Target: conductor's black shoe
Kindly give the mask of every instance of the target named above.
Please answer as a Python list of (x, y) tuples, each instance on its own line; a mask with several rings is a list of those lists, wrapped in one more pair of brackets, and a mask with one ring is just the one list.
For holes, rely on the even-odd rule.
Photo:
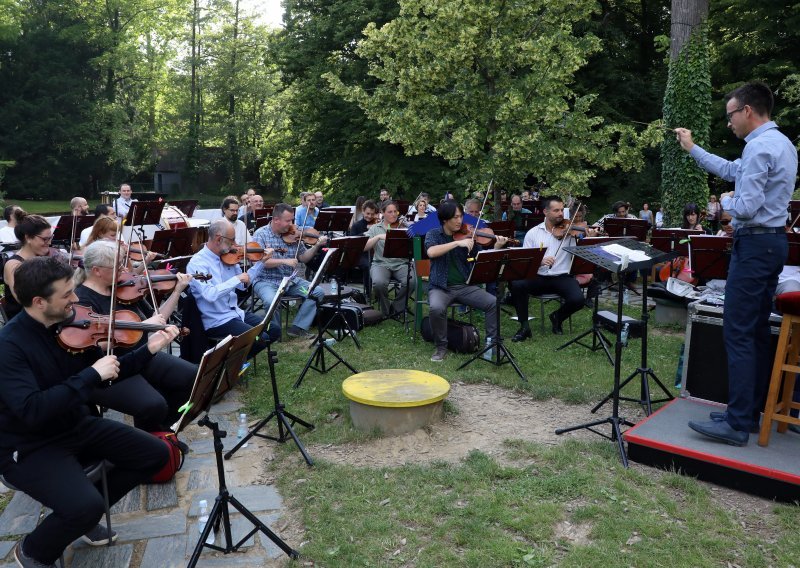
[(18, 566), (25, 568), (46, 568), (55, 567), (57, 564), (46, 564), (38, 561), (25, 553), (22, 547), (23, 539), (17, 543), (14, 549), (14, 557)]
[(520, 328), (512, 338), (512, 342), (520, 342), (532, 337), (532, 333), (530, 328)]
[[(727, 422), (727, 412), (725, 411), (721, 412), (717, 411), (715, 412), (713, 411), (708, 414), (712, 421), (721, 422)], [(760, 429), (757, 424), (750, 428), (749, 433), (759, 433)]]
[(697, 422), (693, 421), (688, 422), (689, 427), (695, 431), (711, 438), (734, 446), (746, 446), (749, 439), (749, 433), (744, 431), (736, 430), (729, 425), (726, 421), (712, 421)]
[(552, 330), (554, 334), (559, 335), (563, 335), (562, 323), (558, 318), (557, 314), (554, 312), (549, 315), (552, 326)]

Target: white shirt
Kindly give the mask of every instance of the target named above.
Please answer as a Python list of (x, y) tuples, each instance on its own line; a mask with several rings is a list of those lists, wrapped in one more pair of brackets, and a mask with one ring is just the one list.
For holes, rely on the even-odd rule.
[[(575, 246), (577, 238), (570, 236), (566, 236), (563, 241), (556, 239), (546, 227), (546, 222), (542, 222), (528, 231), (524, 238), (523, 247), (528, 248), (533, 248), (546, 249), (544, 257), (555, 256), (556, 260), (553, 266), (549, 267), (543, 264), (539, 269), (538, 274), (541, 276), (554, 276), (568, 274), (570, 270), (572, 261), (572, 255), (562, 249), (567, 246)], [(556, 257), (556, 252), (559, 248), (561, 244), (561, 249)]]
[(80, 234), (79, 241), (79, 246), (83, 248), (86, 244), (93, 228), (93, 226), (89, 226), (82, 230)]
[(126, 201), (126, 200), (119, 196), (114, 203), (114, 208), (118, 218), (124, 218), (128, 213), (132, 203), (137, 200), (130, 199)]
[(245, 246), (249, 239), (250, 235), (247, 229), (246, 225), (241, 219), (237, 219), (234, 225), (235, 231), (235, 240), (238, 246)]
[(0, 228), (0, 243), (14, 243), (19, 242), (16, 236), (12, 227), (4, 226), (6, 227)]

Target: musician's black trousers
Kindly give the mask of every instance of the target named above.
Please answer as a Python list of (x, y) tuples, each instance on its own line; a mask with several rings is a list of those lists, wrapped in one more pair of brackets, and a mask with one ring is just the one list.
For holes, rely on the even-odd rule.
[(107, 459), (115, 465), (108, 473), (109, 500), (112, 505), (136, 486), (147, 481), (167, 463), (168, 451), (163, 441), (147, 433), (119, 422), (87, 416), (69, 434), (30, 453), (22, 456), (3, 473), (8, 482), (52, 510), (36, 529), (24, 539), (24, 549), (26, 554), (45, 564), (55, 563), (67, 546), (99, 523), (104, 511), (104, 503), (101, 488), (95, 487), (86, 476), (81, 462), (86, 463), (99, 459)]
[(578, 311), (584, 306), (584, 296), (576, 279), (569, 274), (554, 276), (539, 276), (531, 280), (519, 280), (510, 282), (510, 289), (520, 325), (528, 328), (528, 317), (529, 311), (528, 304), (530, 295), (555, 294), (563, 298), (564, 302), (556, 312), (556, 316), (561, 323), (570, 317), (569, 316)]

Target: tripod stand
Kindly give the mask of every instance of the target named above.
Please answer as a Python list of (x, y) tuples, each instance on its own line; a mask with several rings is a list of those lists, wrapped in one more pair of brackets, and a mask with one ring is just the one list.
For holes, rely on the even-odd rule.
[[(617, 446), (624, 467), (628, 468), (628, 460), (622, 437), (621, 426), (633, 426), (634, 424), (619, 415), (619, 411), (621, 380), (621, 364), (623, 344), (621, 340), (623, 301), (623, 287), (618, 285), (617, 306), (617, 316), (613, 389), (608, 397), (591, 411), (594, 412), (608, 400), (612, 400), (612, 412), (610, 416), (590, 422), (558, 429), (554, 432), (558, 435), (581, 429), (586, 429), (615, 442)], [(600, 245), (585, 247), (566, 247), (565, 250), (600, 267), (616, 273), (619, 281), (625, 272), (649, 268), (660, 259), (667, 255), (651, 248), (647, 244), (625, 239), (615, 243), (633, 251), (643, 251), (647, 256), (649, 260), (632, 263), (624, 268), (621, 264), (627, 264), (627, 259), (623, 260), (602, 249)], [(609, 435), (595, 428), (606, 424), (610, 425), (611, 431)], [(646, 311), (646, 302), (643, 307)]]
[[(307, 422), (287, 411), (280, 400), (274, 365), (277, 361), (275, 357), (277, 353), (270, 350), (269, 345), (266, 350), (268, 357), (269, 368), (274, 402), (274, 410), (253, 428), (249, 432), (238, 444), (224, 455), (225, 459), (230, 459), (232, 455), (252, 437), (255, 436), (283, 443), (291, 437), (309, 466), (314, 464), (293, 429), (294, 424), (298, 423), (310, 430), (314, 430), (314, 425)], [(275, 417), (278, 427), (278, 437), (261, 434), (260, 430), (266, 426)]]
[[(638, 376), (640, 380), (640, 399), (619, 396), (619, 400), (635, 402), (642, 406), (648, 416), (652, 413), (652, 405), (673, 400), (673, 396), (648, 365), (648, 339), (647, 334), (649, 315), (647, 304), (648, 277), (645, 271), (643, 275), (641, 329), (641, 357), (640, 366), (619, 385), (620, 390)], [(667, 397), (652, 401), (649, 382), (651, 378)], [(614, 396), (613, 390), (591, 410), (593, 414)], [(618, 328), (621, 327), (621, 319), (618, 318)]]
[[(203, 548), (206, 547), (226, 554), (237, 551), (251, 536), (260, 531), (266, 536), (291, 558), (295, 559), (299, 557), (299, 553), (292, 548), (272, 531), (229, 492), (226, 485), (222, 454), (223, 447), (222, 438), (226, 437), (227, 433), (220, 430), (218, 424), (214, 422), (207, 415), (197, 423), (212, 430), (213, 435), (219, 487), (219, 491), (205, 527), (195, 547), (187, 568), (196, 566)], [(233, 545), (229, 507), (232, 506), (241, 514), (255, 527), (238, 542)], [(225, 547), (205, 543), (212, 529), (218, 530), (221, 524), (224, 531), (225, 539)]]
[[(477, 254), (467, 283), (472, 284), (528, 279), (536, 278), (545, 251), (528, 248), (522, 249), (504, 249), (481, 251)], [(495, 336), (491, 338), (485, 347), (470, 359), (459, 367), (459, 371), (488, 352), (492, 353), (491, 362), (497, 367), (509, 362), (523, 381), (527, 381), (513, 357), (511, 353), (505, 345), (500, 332), (500, 298), (496, 293), (495, 297), (497, 328)]]

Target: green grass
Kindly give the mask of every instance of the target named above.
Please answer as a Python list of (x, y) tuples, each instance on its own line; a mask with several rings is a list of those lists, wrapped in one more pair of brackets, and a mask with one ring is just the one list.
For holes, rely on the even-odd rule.
[[(9, 205), (13, 204), (22, 207), (26, 212), (34, 214), (51, 215), (70, 214), (69, 200), (24, 200), (6, 199), (5, 205)], [(92, 208), (97, 203), (90, 203)]]

